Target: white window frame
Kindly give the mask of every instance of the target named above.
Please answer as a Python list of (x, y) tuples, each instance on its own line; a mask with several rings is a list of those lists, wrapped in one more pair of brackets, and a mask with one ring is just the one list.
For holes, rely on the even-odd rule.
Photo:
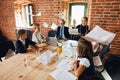
[(29, 28), (33, 23), (33, 19), (31, 15), (30, 15), (32, 12), (32, 5), (30, 4), (26, 5), (24, 5), (20, 11), (19, 9), (15, 11), (15, 16), (16, 24), (16, 28)]

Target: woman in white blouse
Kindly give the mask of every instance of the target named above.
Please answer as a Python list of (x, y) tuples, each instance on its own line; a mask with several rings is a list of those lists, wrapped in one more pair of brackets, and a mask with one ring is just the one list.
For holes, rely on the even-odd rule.
[(99, 79), (98, 79), (96, 74), (95, 71), (93, 61), (93, 57), (92, 59), (93, 55), (93, 52), (91, 43), (81, 38), (80, 38), (78, 42), (78, 58), (74, 63), (74, 72), (75, 74), (78, 78), (78, 80), (101, 80)]
[(32, 25), (34, 26), (34, 31), (32, 37), (32, 41), (36, 42), (38, 44), (42, 43), (44, 39), (44, 38), (41, 33), (40, 31), (39, 24), (35, 23), (37, 24)]

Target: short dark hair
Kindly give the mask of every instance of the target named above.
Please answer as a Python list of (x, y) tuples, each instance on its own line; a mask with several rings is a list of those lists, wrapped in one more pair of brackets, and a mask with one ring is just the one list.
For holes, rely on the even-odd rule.
[(24, 29), (21, 29), (19, 30), (17, 36), (18, 34), (18, 39), (21, 35), (26, 34), (26, 31)]
[(61, 22), (62, 20), (63, 24), (65, 24), (65, 20), (64, 19), (60, 19)]
[(84, 17), (83, 18), (87, 20), (85, 21), (88, 21), (88, 17)]

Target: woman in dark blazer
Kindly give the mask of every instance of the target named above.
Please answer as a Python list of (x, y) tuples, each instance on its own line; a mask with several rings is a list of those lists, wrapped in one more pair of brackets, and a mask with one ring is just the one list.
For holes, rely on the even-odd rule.
[(59, 22), (60, 26), (58, 26), (57, 31), (57, 36), (55, 36), (59, 39), (69, 39), (69, 28), (63, 25), (65, 25), (65, 22), (62, 18)]
[(29, 45), (31, 45), (32, 48), (36, 50), (40, 49), (39, 48), (36, 44), (36, 43), (28, 39), (27, 36), (26, 31), (23, 29), (22, 29), (18, 31), (18, 38), (16, 42), (16, 53), (26, 53), (28, 50)]
[(88, 19), (87, 17), (82, 17), (81, 21), (83, 22), (81, 24), (76, 26), (77, 29), (78, 27), (78, 32), (79, 32), (81, 36), (85, 36), (89, 31), (89, 26), (87, 25)]

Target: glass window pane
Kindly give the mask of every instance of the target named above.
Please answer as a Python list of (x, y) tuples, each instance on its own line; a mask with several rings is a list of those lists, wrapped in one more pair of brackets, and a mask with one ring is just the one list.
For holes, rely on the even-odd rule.
[(73, 25), (73, 21), (75, 18), (76, 22), (76, 26), (77, 25), (81, 23), (81, 18), (84, 16), (85, 6), (81, 5), (74, 5), (73, 7), (72, 5), (71, 16), (71, 25)]
[(69, 26), (72, 27), (73, 27), (73, 20), (75, 22), (76, 20), (76, 24), (75, 25), (81, 24), (81, 18), (87, 15), (87, 3), (70, 3), (69, 6), (69, 17), (70, 15), (69, 20)]

